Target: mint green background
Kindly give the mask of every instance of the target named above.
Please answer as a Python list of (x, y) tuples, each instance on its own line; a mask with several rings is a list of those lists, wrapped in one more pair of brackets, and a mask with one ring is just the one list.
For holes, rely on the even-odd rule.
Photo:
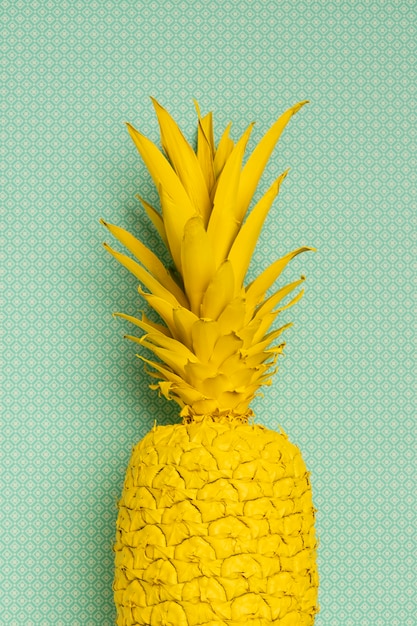
[(321, 609), (316, 626), (408, 626), (417, 625), (416, 522), (416, 424), (412, 388), (414, 362), (412, 244), (416, 217), (415, 88), (416, 3), (396, 0), (192, 1), (41, 1), (3, 0), (5, 125), (2, 132), (5, 163), (2, 205), (7, 209), (2, 225), (2, 371), (0, 587), (0, 623), (6, 626), (105, 626), (113, 624), (112, 583), (112, 545), (118, 499), (131, 447), (157, 419), (163, 423), (175, 420), (176, 408), (152, 394), (133, 345), (121, 339), (128, 326), (110, 317), (113, 310), (135, 313), (141, 306), (134, 280), (105, 253), (100, 242), (111, 239), (97, 221), (101, 217), (131, 229), (158, 250), (158, 243), (133, 194), (155, 199), (155, 191), (122, 123), (128, 120), (157, 141), (157, 126), (148, 95), (154, 95), (172, 112), (190, 139), (194, 136), (195, 118), (192, 97), (198, 98), (203, 111), (214, 110), (217, 135), (231, 119), (235, 139), (250, 120), (256, 120), (256, 140), (287, 107), (307, 97), (311, 102), (291, 122), (261, 184), (263, 190), (287, 165), (292, 168), (268, 220), (252, 266), (253, 273), (296, 245), (316, 245), (319, 251), (296, 258), (284, 275), (288, 282), (305, 272), (308, 286), (303, 301), (282, 317), (296, 323), (287, 333), (286, 356), (272, 387), (253, 404), (259, 420), (274, 428), (281, 424), (303, 451), (312, 475), (320, 541)]

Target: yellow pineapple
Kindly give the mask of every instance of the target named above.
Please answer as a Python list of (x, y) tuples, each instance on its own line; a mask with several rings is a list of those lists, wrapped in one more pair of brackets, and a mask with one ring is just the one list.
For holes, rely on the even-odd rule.
[(299, 450), (286, 436), (254, 423), (250, 403), (262, 385), (269, 385), (285, 343), (275, 343), (290, 324), (271, 330), (277, 315), (302, 298), (303, 290), (284, 305), (283, 300), (304, 281), (304, 276), (270, 294), (272, 286), (293, 257), (314, 247), (301, 247), (276, 260), (246, 286), (244, 281), (261, 228), (287, 171), (282, 174), (250, 210), (249, 205), (266, 164), (287, 122), (306, 102), (301, 102), (284, 113), (261, 139), (243, 166), (243, 158), (253, 123), (235, 144), (229, 136), (230, 123), (215, 147), (212, 114), (201, 116), (197, 103), (198, 132), (195, 152), (167, 111), (153, 99), (165, 155), (148, 139), (129, 124), (127, 128), (159, 191), (162, 213), (141, 198), (142, 204), (172, 256), (175, 270), (168, 270), (151, 250), (123, 228), (101, 221), (137, 260), (105, 246), (108, 251), (140, 280), (139, 292), (161, 320), (116, 313), (145, 332), (139, 337), (127, 336), (154, 354), (156, 361), (140, 354), (156, 381), (151, 387), (179, 404), (182, 424), (155, 426), (133, 450), (118, 508), (114, 589), (118, 626), (172, 626), (310, 626), (315, 620), (318, 584), (313, 508), (309, 476)]

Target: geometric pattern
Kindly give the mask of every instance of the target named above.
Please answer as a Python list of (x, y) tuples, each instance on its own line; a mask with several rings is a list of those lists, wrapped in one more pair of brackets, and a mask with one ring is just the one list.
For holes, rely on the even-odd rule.
[(410, 0), (359, 0), (352, 2), (293, 0), (181, 0), (177, 2), (135, 1), (4, 0), (3, 83), (4, 120), (1, 141), (5, 166), (2, 193), (1, 351), (2, 402), (0, 473), (0, 624), (7, 626), (111, 626), (115, 617), (112, 589), (116, 505), (132, 447), (154, 423), (174, 423), (177, 409), (151, 392), (133, 345), (121, 339), (127, 326), (111, 317), (113, 310), (136, 314), (144, 305), (136, 292), (136, 280), (109, 258), (100, 245), (105, 236), (99, 217), (131, 230), (158, 253), (160, 244), (134, 196), (138, 192), (153, 203), (157, 194), (122, 122), (129, 121), (156, 142), (157, 126), (149, 94), (170, 110), (190, 140), (195, 126), (194, 96), (203, 113), (214, 110), (216, 138), (231, 119), (236, 139), (250, 120), (256, 120), (252, 146), (285, 109), (305, 98), (311, 101), (289, 124), (260, 184), (260, 194), (280, 171), (292, 167), (269, 217), (250, 270), (254, 272), (298, 245), (315, 245), (319, 252), (294, 259), (286, 274), (287, 282), (306, 273), (306, 295), (282, 317), (295, 323), (286, 335), (286, 355), (271, 387), (252, 404), (259, 422), (284, 430), (301, 449), (311, 474), (319, 535), (320, 605), (316, 626), (416, 626), (416, 513), (415, 325), (416, 139), (416, 4)]

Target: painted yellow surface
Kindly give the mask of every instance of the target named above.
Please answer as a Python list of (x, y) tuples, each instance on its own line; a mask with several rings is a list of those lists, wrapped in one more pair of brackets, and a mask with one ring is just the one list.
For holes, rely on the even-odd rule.
[(161, 133), (162, 150), (128, 123), (128, 130), (157, 187), (160, 196), (161, 212), (142, 200), (145, 210), (168, 249), (175, 267), (174, 273), (166, 268), (152, 251), (126, 230), (102, 220), (103, 224), (118, 241), (124, 245), (134, 258), (117, 251), (105, 244), (105, 248), (140, 281), (139, 292), (164, 321), (163, 325), (147, 319), (120, 314), (146, 333), (140, 337), (126, 336), (155, 354), (156, 361), (137, 354), (148, 365), (157, 381), (152, 387), (180, 405), (182, 418), (197, 419), (203, 415), (245, 415), (259, 387), (269, 384), (285, 342), (273, 343), (291, 324), (270, 330), (278, 315), (298, 301), (304, 293), (302, 289), (287, 304), (282, 301), (304, 282), (304, 276), (270, 294), (270, 290), (290, 261), (299, 254), (315, 248), (302, 246), (276, 260), (248, 285), (244, 286), (244, 280), (264, 222), (288, 170), (282, 173), (250, 210), (249, 205), (268, 160), (286, 125), (307, 101), (300, 102), (281, 115), (261, 139), (243, 165), (244, 154), (253, 127), (251, 123), (236, 144), (229, 137), (229, 125), (215, 148), (212, 113), (202, 117), (198, 105), (198, 141), (195, 151), (168, 112), (153, 99)]
[(260, 426), (236, 421), (214, 422), (208, 418), (196, 423), (155, 427), (134, 449), (127, 472), (117, 520), (115, 592), (119, 626), (148, 625), (197, 626), (285, 625), (313, 625), (317, 607), (318, 582), (313, 508), (309, 476), (299, 450), (285, 435)]
[(198, 106), (198, 145), (194, 151), (168, 112), (153, 99), (161, 131), (162, 150), (129, 124), (128, 130), (157, 187), (163, 212), (142, 201), (144, 208), (171, 254), (175, 269), (168, 271), (153, 252), (126, 230), (102, 221), (111, 234), (130, 251), (134, 259), (105, 245), (106, 249), (142, 283), (138, 291), (159, 316), (161, 321), (117, 313), (145, 333), (139, 337), (127, 337), (154, 354), (156, 361), (139, 355), (151, 369), (150, 374), (157, 380), (151, 387), (180, 405), (183, 424), (155, 427), (135, 448), (127, 472), (117, 523), (115, 593), (118, 626), (268, 626), (310, 626), (315, 620), (318, 584), (314, 515), (309, 478), (299, 451), (284, 435), (250, 423), (252, 413), (249, 405), (261, 386), (269, 384), (285, 344), (276, 342), (291, 323), (272, 329), (278, 314), (300, 300), (303, 289), (284, 305), (283, 301), (304, 281), (304, 277), (273, 291), (274, 283), (295, 255), (314, 248), (303, 246), (276, 260), (248, 285), (243, 283), (263, 224), (287, 172), (282, 173), (251, 210), (249, 205), (266, 164), (287, 122), (306, 102), (299, 103), (283, 114), (261, 139), (243, 166), (244, 153), (254, 124), (250, 124), (236, 144), (230, 138), (228, 126), (215, 148), (212, 113), (202, 117)]

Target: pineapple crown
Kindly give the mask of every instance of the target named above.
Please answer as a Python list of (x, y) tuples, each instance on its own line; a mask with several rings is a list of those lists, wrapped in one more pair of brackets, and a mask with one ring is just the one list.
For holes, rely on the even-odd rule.
[(243, 166), (244, 153), (254, 123), (250, 125), (235, 144), (230, 137), (230, 123), (215, 147), (212, 112), (202, 117), (197, 103), (198, 126), (196, 151), (187, 141), (173, 118), (156, 100), (152, 98), (159, 124), (163, 151), (128, 123), (128, 130), (159, 191), (161, 212), (138, 196), (148, 216), (170, 252), (176, 271), (170, 271), (150, 249), (124, 229), (101, 220), (102, 224), (130, 251), (135, 260), (104, 244), (105, 248), (140, 281), (139, 293), (158, 314), (163, 323), (155, 323), (142, 312), (140, 319), (124, 313), (113, 314), (129, 321), (145, 332), (141, 337), (125, 336), (153, 352), (158, 361), (136, 355), (150, 366), (149, 374), (159, 381), (150, 387), (180, 404), (184, 421), (199, 420), (209, 415), (214, 419), (234, 418), (246, 420), (251, 413), (249, 404), (261, 386), (269, 384), (285, 344), (275, 342), (292, 323), (270, 330), (279, 313), (296, 303), (303, 296), (303, 289), (284, 306), (281, 302), (303, 282), (304, 276), (269, 295), (269, 291), (289, 262), (300, 253), (315, 248), (303, 246), (276, 260), (246, 286), (244, 280), (265, 219), (288, 171), (284, 171), (249, 211), (249, 206), (263, 171), (282, 132), (291, 118), (307, 101), (300, 102), (281, 115), (259, 142)]

